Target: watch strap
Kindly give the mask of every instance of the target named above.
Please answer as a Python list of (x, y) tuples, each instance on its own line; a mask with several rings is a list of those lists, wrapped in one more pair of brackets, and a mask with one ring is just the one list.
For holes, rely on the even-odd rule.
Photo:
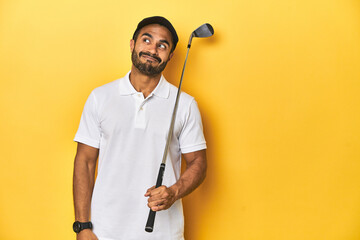
[(75, 221), (73, 225), (73, 228), (74, 232), (78, 233), (85, 229), (92, 229), (92, 223), (90, 222), (83, 222)]
[(92, 223), (90, 222), (83, 222), (85, 223), (80, 223), (81, 225), (81, 230), (86, 229), (92, 229)]

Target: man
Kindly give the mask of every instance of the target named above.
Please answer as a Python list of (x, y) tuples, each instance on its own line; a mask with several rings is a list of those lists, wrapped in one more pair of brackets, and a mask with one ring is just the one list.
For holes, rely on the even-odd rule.
[[(152, 186), (156, 179), (165, 145), (176, 95), (177, 88), (166, 81), (161, 74), (171, 57), (178, 41), (178, 37), (175, 30), (169, 21), (162, 17), (149, 17), (139, 23), (130, 42), (130, 47), (132, 54), (132, 69), (125, 77), (95, 89), (90, 95), (85, 105), (78, 130), (74, 139), (78, 144), (74, 167), (73, 192), (74, 196), (75, 218), (74, 228), (78, 240), (133, 240), (159, 239), (164, 240), (183, 240), (183, 218), (181, 198), (193, 191), (205, 179), (206, 165), (206, 145), (202, 130), (201, 118), (196, 103), (193, 98), (185, 93), (181, 93), (175, 126), (167, 158), (167, 163), (162, 186), (158, 188)], [(157, 212), (153, 233), (148, 233), (144, 230), (149, 208)], [(186, 162), (186, 170), (180, 175), (181, 165), (181, 154)], [(95, 169), (98, 156), (98, 174), (95, 183)]]

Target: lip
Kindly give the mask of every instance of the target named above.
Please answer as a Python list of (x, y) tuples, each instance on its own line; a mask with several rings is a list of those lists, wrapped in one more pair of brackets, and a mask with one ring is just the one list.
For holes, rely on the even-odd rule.
[(146, 59), (153, 61), (158, 61), (156, 59), (147, 55), (143, 55), (142, 57), (144, 57)]
[(140, 57), (144, 57), (144, 58), (153, 62), (158, 62), (158, 60), (150, 56), (144, 54)]
[(152, 62), (156, 62), (160, 63), (161, 61), (162, 60), (158, 57), (153, 56), (152, 57), (150, 53), (140, 52), (139, 55), (139, 57), (144, 57), (145, 59), (146, 60)]

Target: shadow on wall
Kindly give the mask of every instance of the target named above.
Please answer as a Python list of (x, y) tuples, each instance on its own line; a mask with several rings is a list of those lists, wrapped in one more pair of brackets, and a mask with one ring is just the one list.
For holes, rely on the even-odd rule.
[[(212, 133), (214, 128), (211, 123), (205, 111), (202, 115), (205, 136), (207, 143), (207, 161), (208, 165), (206, 178), (199, 188), (183, 199), (184, 210), (185, 220), (185, 239), (190, 240), (199, 239), (199, 234), (198, 229), (203, 229), (202, 223), (206, 217), (205, 213), (210, 212), (209, 205), (213, 198), (216, 186), (216, 181), (215, 162), (217, 158), (215, 155), (214, 146), (214, 137)], [(181, 165), (185, 168), (185, 163)]]

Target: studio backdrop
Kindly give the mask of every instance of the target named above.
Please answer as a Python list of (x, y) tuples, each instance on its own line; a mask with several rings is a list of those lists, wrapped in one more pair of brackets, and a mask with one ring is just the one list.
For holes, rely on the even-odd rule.
[(77, 129), (84, 104), (92, 89), (122, 77), (131, 69), (130, 40), (138, 22), (147, 16), (162, 15), (172, 22), (180, 37), (177, 49), (164, 74), (172, 84), (178, 85), (190, 33), (203, 23), (211, 23), (215, 30), (215, 35), (207, 39), (194, 39), (187, 63), (182, 90), (195, 97), (202, 115), (207, 143), (208, 169), (206, 181), (195, 192), (183, 199), (185, 212), (185, 236), (187, 240), (356, 240), (360, 238), (360, 9), (359, 0), (285, 0), (163, 1), (67, 0), (57, 1), (35, 0), (0, 0), (0, 7), (0, 134), (1, 157), (0, 178), (0, 240), (53, 240), (76, 239), (72, 229), (74, 218), (72, 198), (72, 175), (76, 144), (72, 140)]

